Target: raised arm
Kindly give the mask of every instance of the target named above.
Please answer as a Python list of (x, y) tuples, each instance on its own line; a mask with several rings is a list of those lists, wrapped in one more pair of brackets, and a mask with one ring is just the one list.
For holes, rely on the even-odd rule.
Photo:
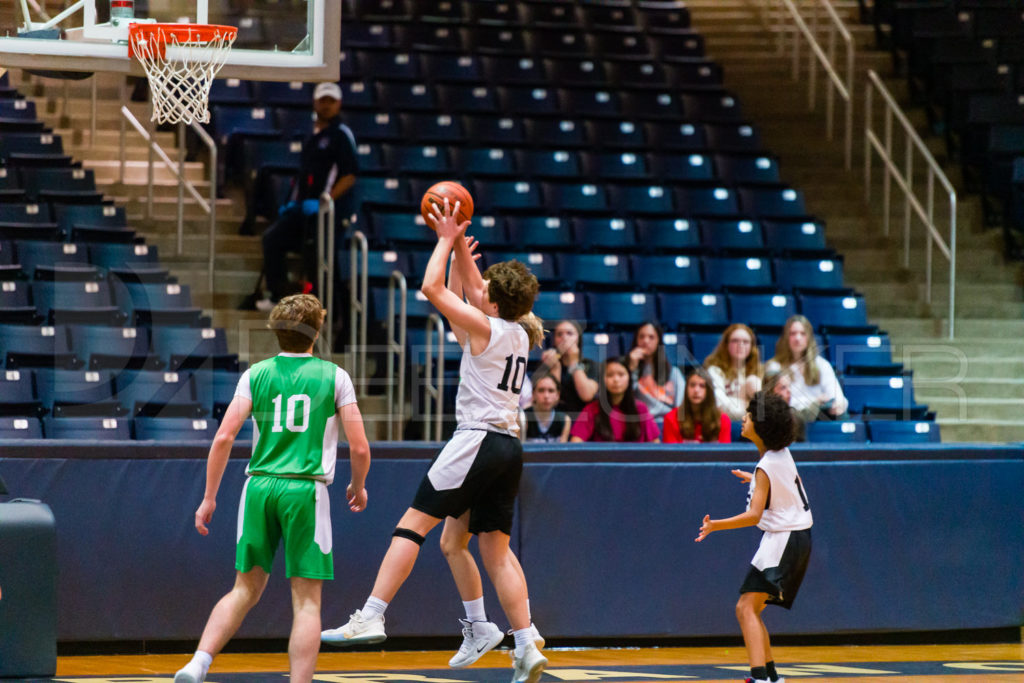
[(475, 262), (481, 255), (474, 255), (469, 240), (461, 240), (454, 245), (455, 259), (455, 265), (462, 283), (464, 294), (469, 303), (479, 308), (482, 304), (484, 291), (486, 286), (482, 276)]
[[(468, 254), (468, 248), (462, 236), (469, 224), (468, 220), (459, 226), (454, 216), (460, 206), (458, 202), (451, 208), (446, 197), (443, 212), (435, 204), (435, 214), (431, 216), (436, 227), (438, 242), (428, 262), (421, 287), (421, 292), (445, 317), (452, 328), (459, 327), (469, 334), (471, 342), (482, 343), (476, 353), (486, 347), (490, 339), (490, 324), (485, 313), (466, 302), (445, 286), (445, 270), (450, 255), (456, 243), (462, 243)], [(464, 287), (466, 275), (464, 269), (461, 273)], [(470, 266), (472, 261), (470, 254)]]
[(216, 499), (219, 488), (230, 454), (231, 449), (238, 432), (252, 411), (252, 401), (242, 396), (235, 396), (228, 407), (215, 436), (208, 455), (206, 482), (204, 497), (195, 514), (195, 526), (199, 534), (206, 536), (209, 532), (206, 525), (210, 523), (216, 507)]
[[(464, 290), (461, 276), (454, 258), (449, 260), (451, 261), (448, 271), (448, 288), (460, 298), (464, 298)], [(464, 240), (468, 247), (474, 262), (480, 259), (482, 255), (475, 253), (479, 243), (470, 236), (465, 236)], [(461, 347), (464, 346), (466, 339), (466, 330), (452, 325), (452, 331), (458, 340)], [(474, 264), (474, 271), (478, 268)]]

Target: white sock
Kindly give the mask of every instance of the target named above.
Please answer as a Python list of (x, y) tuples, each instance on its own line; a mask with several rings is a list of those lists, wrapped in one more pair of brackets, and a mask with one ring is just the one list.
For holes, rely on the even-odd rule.
[(199, 680), (204, 680), (212, 663), (212, 656), (205, 651), (197, 650), (192, 659), (184, 668), (192, 674)]
[(484, 598), (482, 595), (480, 598), (470, 601), (463, 601), (463, 603), (466, 615), (468, 621), (472, 622), (481, 621), (487, 621), (487, 619), (484, 604)]
[(370, 595), (361, 611), (362, 617), (369, 619), (374, 617), (383, 615), (388, 606), (388, 603)]
[(523, 657), (527, 645), (533, 642), (532, 636), (529, 628), (513, 631), (513, 635), (515, 639), (515, 657)]

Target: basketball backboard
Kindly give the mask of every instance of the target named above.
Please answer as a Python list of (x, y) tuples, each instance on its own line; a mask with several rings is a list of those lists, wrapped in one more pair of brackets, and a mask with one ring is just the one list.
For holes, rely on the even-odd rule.
[(339, 64), (341, 13), (339, 0), (133, 0), (15, 0), (18, 24), (16, 36), (12, 31), (0, 38), (0, 67), (18, 67), (36, 70), (90, 72), (100, 71), (142, 75), (141, 67), (128, 54), (128, 25), (133, 22), (221, 24), (238, 27), (238, 37), (218, 77), (254, 80), (294, 81), (337, 80)]

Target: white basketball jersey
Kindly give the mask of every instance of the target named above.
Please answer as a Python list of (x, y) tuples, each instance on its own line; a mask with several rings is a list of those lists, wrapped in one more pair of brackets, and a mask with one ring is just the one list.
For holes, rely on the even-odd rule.
[[(756, 466), (768, 475), (770, 483), (769, 496), (758, 526), (762, 530), (775, 532), (800, 530), (810, 528), (813, 522), (810, 506), (805, 493), (792, 456), (788, 448), (784, 448), (778, 451), (767, 451)], [(751, 480), (748, 496), (748, 508), (756, 483), (756, 477)]]
[(528, 335), (519, 323), (506, 321), (499, 318), (488, 317), (491, 329), (490, 341), (485, 350), (476, 356), (472, 355), (468, 340), (463, 350), (460, 368), (460, 381), (456, 401), (456, 415), (459, 429), (483, 429), (519, 436), (518, 412), (519, 397), (526, 379), (529, 347)]

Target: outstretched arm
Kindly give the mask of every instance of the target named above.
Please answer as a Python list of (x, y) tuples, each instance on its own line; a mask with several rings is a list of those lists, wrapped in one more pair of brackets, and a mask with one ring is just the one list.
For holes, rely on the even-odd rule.
[[(490, 324), (485, 314), (477, 308), (467, 303), (445, 286), (445, 268), (452, 250), (457, 243), (461, 242), (468, 252), (463, 235), (470, 222), (458, 224), (454, 216), (460, 206), (458, 202), (451, 208), (446, 197), (443, 211), (435, 204), (434, 209), (435, 213), (430, 216), (436, 227), (438, 242), (428, 263), (420, 290), (445, 317), (453, 328), (457, 327), (466, 331), (472, 340), (481, 340), (485, 347), (490, 339)], [(463, 271), (463, 284), (465, 287), (465, 275)], [(470, 254), (470, 265), (473, 259)]]
[[(770, 481), (766, 473), (760, 469), (755, 469), (755, 487), (748, 510), (743, 513), (726, 519), (716, 520), (711, 520), (708, 514), (704, 516), (698, 537), (694, 540), (700, 542), (712, 532), (731, 529), (742, 528), (755, 525), (759, 522), (764, 510), (770, 487)], [(741, 476), (735, 472), (736, 476)]]
[(485, 283), (475, 261), (481, 257), (473, 253), (475, 247), (467, 240), (456, 242), (454, 247), (455, 257), (455, 266), (463, 286), (463, 292), (469, 303), (478, 308), (482, 306)]
[[(455, 293), (460, 299), (464, 297), (464, 293), (463, 282), (456, 263), (453, 259), (449, 267), (448, 280), (448, 289)], [(468, 247), (474, 261), (481, 259), (481, 254), (474, 253), (480, 243), (469, 236), (465, 236), (464, 240)], [(452, 326), (452, 331), (459, 343), (460, 347), (465, 345), (466, 340), (466, 331), (456, 326)]]

